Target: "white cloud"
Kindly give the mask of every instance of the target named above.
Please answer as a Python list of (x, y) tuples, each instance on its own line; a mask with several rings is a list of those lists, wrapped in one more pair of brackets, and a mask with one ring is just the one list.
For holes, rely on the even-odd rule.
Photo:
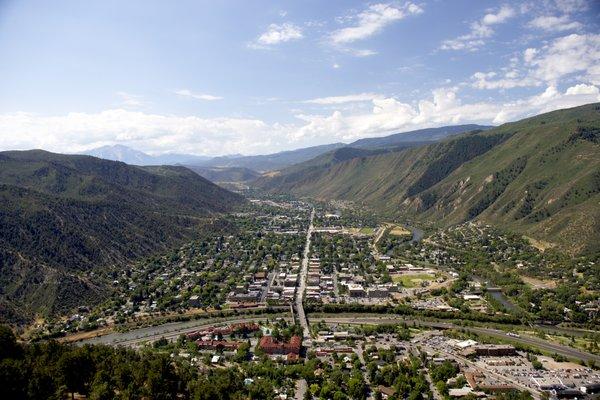
[(268, 29), (257, 38), (255, 42), (250, 44), (249, 47), (254, 48), (264, 48), (282, 43), (302, 39), (304, 36), (301, 28), (293, 23), (284, 23), (282, 24), (273, 24), (269, 25)]
[(199, 154), (219, 154), (228, 153), (231, 149), (249, 151), (260, 146), (265, 132), (281, 129), (276, 125), (268, 125), (262, 120), (234, 118), (215, 118), (207, 119), (194, 116), (179, 116), (151, 114), (120, 109), (113, 109), (95, 113), (71, 113), (59, 116), (44, 116), (27, 113), (17, 113), (0, 115), (0, 149), (19, 149), (42, 148), (52, 151), (67, 152), (76, 152), (103, 145), (121, 143), (150, 153), (164, 152), (176, 150)]
[(464, 50), (473, 51), (478, 49), (485, 44), (485, 40), (493, 35), (494, 31), (490, 26), (504, 23), (515, 15), (514, 9), (508, 6), (503, 6), (495, 13), (488, 13), (478, 21), (471, 23), (469, 33), (453, 39), (444, 40), (439, 49), (446, 50)]
[(406, 3), (401, 6), (380, 3), (371, 5), (364, 11), (358, 14), (356, 18), (358, 21), (354, 26), (343, 28), (335, 31), (330, 35), (331, 41), (335, 44), (344, 44), (367, 38), (381, 31), (384, 27), (409, 15), (416, 15), (423, 12), (422, 8), (415, 4), (411, 3)]
[(533, 68), (532, 76), (537, 79), (554, 84), (561, 78), (576, 73), (585, 73), (583, 78), (594, 84), (600, 84), (598, 73), (598, 65), (600, 62), (600, 34), (572, 34), (557, 39), (534, 54), (531, 54), (525, 58), (527, 65)]
[(531, 87), (543, 85), (556, 87), (560, 81), (565, 78), (574, 77), (578, 80), (596, 85), (600, 85), (600, 35), (586, 34), (582, 35), (572, 34), (558, 38), (539, 49), (533, 48), (527, 48), (523, 53), (523, 62), (520, 66), (519, 59), (511, 60), (510, 68), (504, 68), (502, 73), (494, 72), (477, 72), (471, 76), (471, 86), (478, 89), (510, 89), (520, 87)]
[(125, 107), (129, 107), (133, 108), (142, 106), (144, 104), (141, 96), (129, 93), (122, 91), (120, 91), (116, 93), (121, 99), (121, 105)]
[(503, 23), (507, 20), (515, 15), (515, 10), (508, 6), (502, 6), (496, 14), (492, 13), (487, 14), (482, 18), (482, 23), (486, 25), (491, 25)]
[(214, 101), (223, 99), (223, 97), (211, 95), (207, 94), (195, 93), (187, 89), (182, 89), (174, 91), (174, 93), (180, 96), (187, 97), (199, 100), (210, 101)]
[(352, 55), (356, 57), (366, 57), (374, 55), (378, 54), (377, 53), (376, 51), (368, 49), (360, 49), (348, 48), (342, 47), (344, 48), (339, 48), (339, 50), (345, 53)]
[(335, 96), (319, 98), (312, 99), (303, 101), (303, 103), (324, 105), (341, 104), (353, 102), (357, 102), (372, 101), (376, 99), (382, 98), (383, 96), (377, 94), (371, 93), (359, 93), (361, 94), (356, 94), (340, 96)]
[(528, 76), (520, 76), (519, 72), (515, 70), (511, 70), (506, 72), (503, 77), (499, 77), (497, 73), (493, 72), (484, 73), (482, 72), (477, 72), (471, 76), (472, 83), (472, 87), (479, 89), (510, 89), (520, 87), (538, 86), (541, 83)]
[(577, 84), (577, 85), (570, 87), (566, 90), (566, 94), (569, 95), (596, 95), (596, 96), (600, 95), (600, 90), (595, 86), (583, 84)]
[(556, 32), (579, 29), (582, 27), (582, 24), (576, 21), (571, 21), (569, 15), (563, 15), (559, 17), (555, 16), (540, 16), (535, 18), (528, 23), (528, 27), (540, 29), (548, 31), (558, 31)]
[(555, 7), (559, 10), (565, 13), (581, 12), (587, 10), (588, 6), (588, 1), (584, 0), (555, 0)]
[(549, 111), (600, 101), (600, 95), (597, 87), (582, 85), (569, 88), (563, 94), (552, 85), (538, 95), (516, 101), (504, 103), (483, 102), (464, 103), (459, 99), (457, 87), (436, 89), (432, 93), (432, 98), (419, 101), (416, 105), (404, 103), (395, 98), (376, 98), (372, 100), (373, 107), (370, 113), (347, 115), (335, 110), (331, 115), (308, 116), (304, 115), (297, 116), (307, 124), (290, 133), (290, 139), (298, 141), (311, 140), (324, 137), (334, 140), (352, 140), (362, 137), (376, 136), (392, 132), (405, 131), (427, 127), (471, 122), (488, 123), (492, 122), (498, 124)]
[(443, 125), (475, 122), (484, 123), (502, 123), (557, 109), (600, 101), (600, 91), (596, 85), (577, 84), (562, 92), (552, 85), (537, 95), (510, 102), (464, 102), (460, 99), (458, 87), (441, 88), (434, 90), (429, 97), (414, 103), (406, 103), (396, 98), (373, 94), (329, 97), (314, 103), (326, 107), (342, 105), (347, 101), (362, 101), (369, 96), (372, 109), (354, 108), (347, 114), (338, 109), (324, 115), (307, 115), (298, 113), (299, 124), (267, 123), (259, 119), (245, 118), (203, 118), (196, 116), (180, 116), (153, 114), (122, 109), (115, 109), (94, 113), (72, 113), (56, 116), (45, 116), (27, 113), (0, 114), (0, 149), (22, 149), (39, 148), (61, 152), (78, 152), (103, 145), (120, 143), (154, 154), (174, 151), (210, 155), (238, 153), (257, 154), (323, 143), (384, 135), (389, 133)]
[(528, 48), (524, 51), (523, 58), (526, 63), (530, 63), (536, 55), (538, 52), (538, 50), (534, 48)]
[(369, 49), (357, 49), (349, 48), (348, 44), (368, 38), (380, 32), (388, 25), (412, 15), (417, 15), (423, 13), (423, 9), (419, 5), (409, 2), (400, 5), (393, 3), (379, 3), (370, 5), (368, 8), (358, 14), (337, 18), (338, 22), (346, 24), (351, 21), (352, 25), (333, 31), (328, 35), (327, 40), (330, 44), (338, 50), (359, 57), (364, 57), (378, 54), (374, 51)]

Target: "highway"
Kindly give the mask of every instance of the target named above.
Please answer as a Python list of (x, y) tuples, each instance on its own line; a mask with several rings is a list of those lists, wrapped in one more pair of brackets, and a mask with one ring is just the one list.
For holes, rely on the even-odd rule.
[[(439, 329), (461, 329), (476, 333), (498, 338), (511, 342), (525, 344), (553, 354), (555, 353), (571, 359), (587, 361), (592, 360), (600, 365), (600, 356), (592, 354), (567, 346), (557, 344), (535, 337), (528, 336), (508, 337), (504, 331), (482, 327), (462, 326), (446, 322), (425, 321), (416, 319), (407, 319), (386, 315), (381, 317), (365, 316), (367, 317), (354, 316), (350, 317), (336, 316), (315, 315), (314, 321), (324, 321), (328, 324), (392, 324), (403, 323)], [(258, 322), (279, 317), (291, 321), (292, 317), (288, 314), (267, 314), (262, 316), (250, 315), (245, 317), (235, 316), (209, 320), (201, 320), (171, 323), (158, 326), (142, 328), (126, 332), (114, 332), (110, 334), (77, 342), (77, 344), (103, 344), (135, 347), (143, 342), (152, 342), (163, 337), (173, 340), (180, 335), (212, 326), (216, 326), (244, 322)]]
[(179, 335), (188, 333), (210, 327), (247, 322), (256, 322), (265, 321), (266, 319), (283, 318), (291, 321), (289, 314), (265, 314), (261, 316), (254, 315), (217, 318), (209, 320), (200, 320), (170, 323), (161, 325), (141, 328), (125, 332), (115, 332), (105, 335), (83, 340), (75, 343), (79, 345), (90, 344), (97, 344), (114, 345), (130, 347), (134, 347), (143, 342), (153, 342), (163, 337), (170, 340), (176, 339)]

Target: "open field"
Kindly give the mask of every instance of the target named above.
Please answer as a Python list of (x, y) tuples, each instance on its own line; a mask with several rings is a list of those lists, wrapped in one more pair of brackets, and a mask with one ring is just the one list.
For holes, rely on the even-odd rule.
[(527, 284), (532, 287), (536, 289), (552, 289), (556, 288), (557, 284), (557, 282), (552, 280), (545, 280), (533, 278), (532, 277), (522, 276), (522, 280)]
[(410, 288), (418, 286), (425, 281), (431, 281), (435, 279), (435, 275), (424, 273), (417, 273), (413, 274), (409, 274), (393, 275), (392, 279), (395, 283), (399, 282), (405, 287)]
[(369, 227), (361, 227), (363, 228), (351, 227), (353, 228), (348, 228), (344, 231), (351, 235), (366, 235), (371, 236), (375, 234), (375, 228)]
[(535, 248), (541, 251), (544, 251), (551, 248), (557, 246), (553, 243), (541, 240), (526, 236), (523, 237)]
[(399, 225), (395, 224), (390, 224), (390, 228), (389, 234), (393, 236), (412, 236), (412, 232), (409, 230)]

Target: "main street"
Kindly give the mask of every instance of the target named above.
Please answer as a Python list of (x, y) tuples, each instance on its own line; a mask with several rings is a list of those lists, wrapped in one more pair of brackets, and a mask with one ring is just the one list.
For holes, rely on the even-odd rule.
[(297, 287), (295, 304), (296, 306), (297, 318), (303, 330), (303, 335), (305, 340), (310, 339), (310, 332), (303, 306), (303, 300), (306, 287), (306, 281), (308, 272), (311, 238), (314, 227), (313, 225), (315, 213), (314, 207), (311, 212), (310, 221), (306, 237), (306, 242), (304, 250), (299, 281), (299, 286)]

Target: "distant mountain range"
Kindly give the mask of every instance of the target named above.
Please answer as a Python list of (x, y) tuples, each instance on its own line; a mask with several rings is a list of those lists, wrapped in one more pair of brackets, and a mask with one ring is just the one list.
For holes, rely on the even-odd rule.
[(253, 182), (255, 186), (271, 191), (289, 193), (321, 199), (342, 199), (365, 205), (390, 216), (402, 216), (440, 226), (445, 226), (472, 220), (479, 220), (555, 244), (575, 254), (600, 251), (600, 103), (552, 112), (484, 131), (475, 131), (428, 144), (374, 154), (346, 150), (342, 157), (333, 152), (327, 161), (323, 157), (266, 175)]
[(216, 216), (245, 202), (243, 198), (219, 187), (186, 168), (174, 166), (153, 166), (139, 167), (87, 156), (54, 154), (43, 151), (26, 151), (22, 152), (0, 152), (0, 321), (30, 320), (36, 314), (50, 314), (66, 312), (79, 305), (96, 303), (105, 297), (110, 289), (100, 280), (89, 280), (81, 273), (91, 269), (100, 274), (102, 267), (121, 265), (169, 248), (191, 238), (214, 220)]
[(120, 161), (132, 165), (165, 165), (194, 164), (204, 162), (212, 157), (183, 154), (165, 154), (156, 156), (152, 156), (145, 153), (123, 145), (112, 145), (99, 147), (82, 153), (83, 154), (114, 161)]
[(315, 146), (270, 154), (253, 156), (233, 155), (214, 157), (189, 155), (185, 154), (167, 154), (152, 156), (137, 150), (122, 145), (104, 146), (84, 152), (84, 154), (105, 159), (124, 162), (133, 165), (182, 165), (209, 168), (219, 168), (219, 175), (209, 174), (208, 170), (197, 168), (197, 171), (204, 171), (204, 174), (219, 179), (225, 174), (235, 175), (236, 171), (226, 172), (226, 168), (241, 168), (261, 172), (277, 170), (310, 160), (321, 155), (340, 148), (347, 147), (366, 149), (391, 149), (401, 146), (405, 147), (409, 143), (414, 144), (435, 141), (453, 135), (478, 129), (483, 130), (491, 127), (472, 124), (470, 125), (459, 125), (425, 129), (395, 134), (383, 137), (361, 139), (349, 144), (337, 143)]

